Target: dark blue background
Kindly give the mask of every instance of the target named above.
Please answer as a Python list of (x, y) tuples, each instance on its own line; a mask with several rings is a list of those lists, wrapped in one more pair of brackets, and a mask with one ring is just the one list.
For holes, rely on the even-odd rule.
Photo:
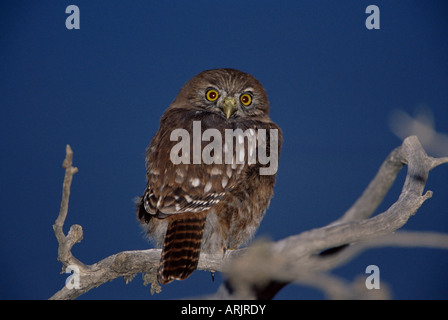
[[(119, 251), (150, 248), (135, 219), (133, 198), (141, 194), (145, 186), (144, 150), (157, 129), (160, 117), (185, 81), (206, 68), (233, 67), (254, 74), (266, 88), (271, 102), (271, 118), (281, 126), (285, 137), (274, 198), (257, 234), (276, 240), (327, 224), (341, 216), (359, 196), (389, 152), (402, 143), (389, 128), (389, 116), (397, 109), (411, 114), (422, 105), (433, 111), (436, 129), (448, 133), (448, 29), (446, 1), (79, 1), (9, 1), (0, 4), (0, 262), (0, 299), (47, 299), (64, 285), (67, 274), (59, 274), (62, 266), (57, 261), (57, 243), (51, 228), (59, 209), (64, 172), (61, 166), (67, 143), (74, 149), (74, 164), (81, 170), (74, 177), (65, 232), (74, 222), (83, 226), (85, 239), (73, 249), (74, 255), (88, 265)], [(381, 281), (390, 285), (396, 299), (448, 299), (448, 252), (431, 249), (382, 248), (368, 251), (334, 273), (351, 281), (373, 263), (381, 269)], [(129, 285), (118, 279), (82, 295), (82, 299), (172, 299), (215, 292), (222, 280), (219, 274), (213, 283), (209, 273), (198, 270), (190, 279), (165, 286), (161, 294), (151, 297), (139, 274)], [(406, 230), (448, 232), (448, 168), (445, 164), (431, 172), (427, 186), (435, 194), (405, 226)], [(291, 285), (277, 295), (279, 299), (323, 298), (317, 290)], [(67, 30), (65, 8), (74, 3), (80, 8), (81, 30)], [(365, 9), (372, 3), (381, 9), (380, 30), (367, 30)], [(379, 212), (392, 203), (400, 192), (404, 174), (400, 176)]]

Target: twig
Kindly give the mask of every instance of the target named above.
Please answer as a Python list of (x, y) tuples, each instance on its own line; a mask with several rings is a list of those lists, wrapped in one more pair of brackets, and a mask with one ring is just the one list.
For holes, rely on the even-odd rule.
[(66, 145), (66, 156), (63, 162), (62, 166), (65, 170), (65, 175), (63, 185), (62, 197), (59, 214), (53, 226), (53, 229), (59, 245), (58, 250), (58, 261), (62, 262), (64, 266), (76, 264), (82, 266), (82, 264), (72, 256), (71, 249), (74, 244), (81, 241), (83, 237), (82, 227), (78, 225), (73, 225), (70, 229), (66, 237), (63, 231), (63, 228), (66, 217), (67, 217), (71, 185), (74, 174), (78, 172), (78, 168), (72, 166), (73, 160), (73, 152), (70, 146)]

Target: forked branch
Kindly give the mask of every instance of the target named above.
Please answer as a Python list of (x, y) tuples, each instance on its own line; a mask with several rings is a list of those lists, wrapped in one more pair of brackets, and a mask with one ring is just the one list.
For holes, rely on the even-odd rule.
[[(294, 282), (314, 286), (328, 293), (330, 298), (353, 298), (358, 292), (355, 286), (348, 288), (344, 282), (329, 275), (328, 271), (348, 261), (360, 252), (368, 248), (382, 245), (415, 246), (426, 246), (448, 249), (448, 235), (421, 233), (414, 234), (394, 232), (405, 224), (411, 216), (415, 214), (423, 203), (432, 196), (432, 191), (424, 191), (429, 171), (441, 164), (448, 162), (448, 157), (434, 158), (428, 156), (415, 135), (405, 139), (401, 145), (391, 152), (381, 166), (378, 172), (361, 196), (341, 218), (325, 227), (315, 229), (274, 242), (259, 244), (246, 249), (228, 251), (224, 257), (220, 255), (201, 254), (198, 270), (212, 270), (225, 272), (233, 289), (232, 294), (222, 288), (214, 298), (255, 298), (254, 288), (261, 288), (274, 281), (284, 283)], [(59, 244), (58, 259), (64, 266), (75, 265), (79, 271), (79, 288), (64, 287), (49, 299), (73, 299), (95, 287), (119, 277), (129, 281), (138, 273), (154, 273), (158, 265), (161, 250), (155, 249), (120, 252), (91, 265), (85, 265), (73, 256), (71, 249), (74, 244), (82, 240), (83, 234), (81, 226), (77, 225), (72, 226), (67, 236), (63, 232), (64, 221), (67, 215), (71, 181), (78, 169), (72, 166), (73, 152), (68, 145), (64, 162), (65, 174), (60, 212), (53, 227)], [(407, 165), (407, 175), (400, 195), (395, 203), (384, 212), (372, 217), (404, 165)], [(318, 255), (321, 251), (349, 244), (346, 249), (329, 256)]]

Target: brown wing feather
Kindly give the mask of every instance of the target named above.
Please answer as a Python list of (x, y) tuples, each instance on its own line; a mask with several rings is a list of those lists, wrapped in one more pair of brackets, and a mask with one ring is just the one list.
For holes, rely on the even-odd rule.
[[(168, 215), (190, 212), (201, 212), (209, 209), (218, 203), (237, 183), (236, 175), (232, 175), (229, 164), (198, 165), (193, 163), (192, 153), (193, 147), (193, 137), (189, 137), (191, 141), (190, 150), (190, 164), (174, 164), (170, 158), (170, 151), (179, 141), (170, 141), (170, 136), (159, 130), (153, 139), (147, 151), (147, 174), (148, 184), (143, 197), (144, 208), (148, 213), (162, 218)], [(170, 125), (173, 128), (185, 128), (191, 133), (193, 121), (202, 119), (206, 116), (215, 120), (207, 119), (207, 125), (203, 125), (202, 132), (211, 126), (221, 131), (224, 138), (224, 128), (221, 120), (215, 115), (205, 112), (187, 111), (183, 109), (168, 109), (161, 122), (161, 128), (164, 124), (165, 119), (179, 119)], [(201, 150), (210, 142), (202, 141)], [(177, 113), (182, 112), (182, 117)]]

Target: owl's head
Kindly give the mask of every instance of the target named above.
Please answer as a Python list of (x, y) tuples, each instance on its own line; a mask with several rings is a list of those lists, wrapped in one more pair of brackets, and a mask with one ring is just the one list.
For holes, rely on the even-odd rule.
[(174, 105), (208, 111), (216, 113), (227, 119), (232, 119), (252, 117), (262, 118), (268, 117), (269, 109), (269, 104), (266, 92), (258, 80), (251, 75), (235, 69), (215, 69), (202, 72), (192, 78), (183, 86), (173, 104)]

